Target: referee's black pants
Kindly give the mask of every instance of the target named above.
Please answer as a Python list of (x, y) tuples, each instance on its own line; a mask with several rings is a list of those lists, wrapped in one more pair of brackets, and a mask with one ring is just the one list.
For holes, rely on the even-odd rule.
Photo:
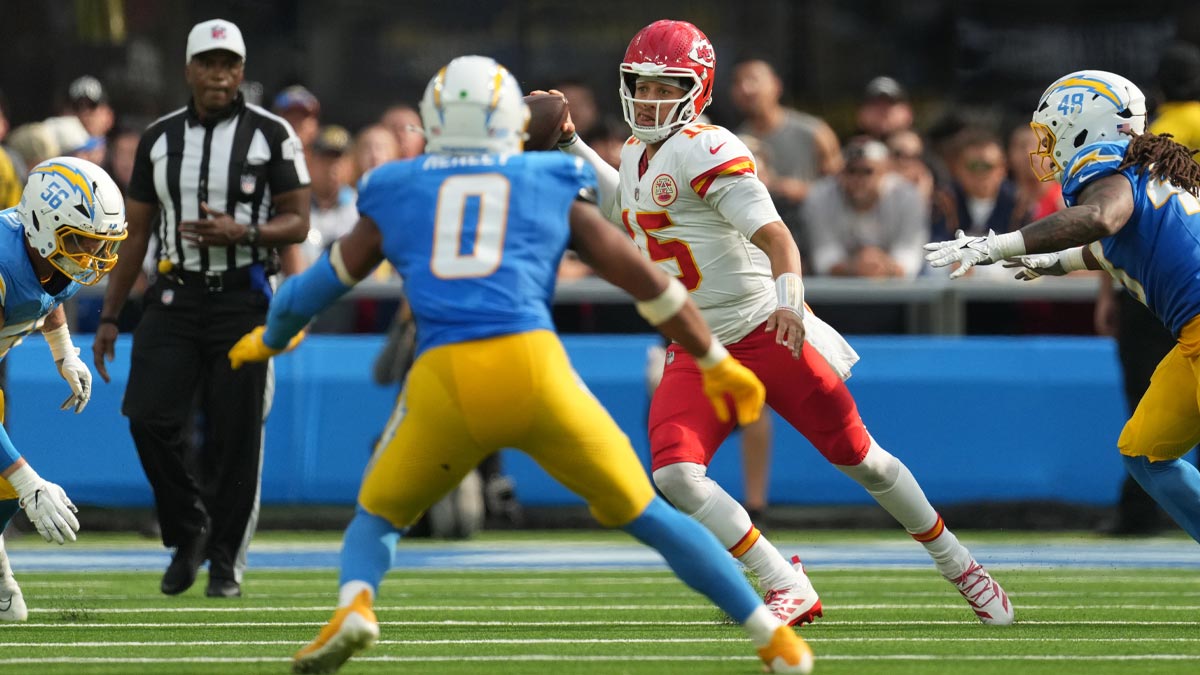
[[(206, 556), (210, 563), (210, 578), (232, 579), (241, 583), (246, 549), (255, 530), (258, 514), (264, 423), (273, 393), (273, 379), (268, 362), (246, 364), (236, 371), (231, 369), (226, 353), (243, 334), (264, 323), (269, 300), (260, 289), (244, 288), (211, 292), (200, 286), (187, 286), (161, 277), (145, 294), (145, 312), (134, 334), (129, 379), (121, 412), (127, 416), (140, 460), (152, 488), (164, 546), (176, 547), (208, 531)], [(197, 402), (202, 443), (195, 448), (193, 415)]]

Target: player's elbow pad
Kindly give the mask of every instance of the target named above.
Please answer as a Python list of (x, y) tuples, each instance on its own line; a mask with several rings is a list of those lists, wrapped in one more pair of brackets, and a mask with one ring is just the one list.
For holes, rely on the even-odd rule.
[(352, 288), (339, 278), (326, 251), (307, 271), (288, 279), (280, 288), (271, 304), (267, 325), (263, 340), (267, 346), (278, 349), (286, 345), (289, 339), (301, 330), (318, 313), (338, 299)]

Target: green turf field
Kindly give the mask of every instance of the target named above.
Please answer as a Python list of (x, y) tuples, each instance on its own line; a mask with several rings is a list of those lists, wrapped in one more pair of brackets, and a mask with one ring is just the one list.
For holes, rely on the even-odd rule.
[[(1200, 673), (1200, 577), (1194, 569), (1042, 568), (996, 570), (1017, 608), (1018, 625), (1001, 629), (979, 625), (957, 594), (930, 569), (809, 569), (827, 610), (825, 618), (801, 630), (816, 652), (816, 674), (992, 673), (1005, 674)], [(616, 673), (757, 673), (760, 665), (739, 627), (723, 623), (716, 610), (665, 572), (640, 570), (396, 571), (385, 582), (377, 609), (382, 625), (381, 644), (347, 664), (343, 673), (575, 673), (593, 675)], [(16, 570), (32, 614), (26, 624), (0, 624), (0, 671), (5, 673), (66, 674), (214, 673), (221, 675), (289, 672), (289, 655), (313, 637), (330, 612), (336, 584), (335, 571), (249, 571), (242, 600), (211, 600), (202, 596), (204, 574), (195, 588), (178, 598), (163, 597), (156, 591), (160, 572), (24, 572)], [(524, 544), (537, 541), (628, 542), (610, 533), (536, 533), (511, 536)], [(999, 541), (1015, 537), (972, 535), (969, 539)], [(24, 539), (8, 548), (41, 546)], [(872, 535), (854, 534), (847, 541), (862, 541)], [(269, 535), (261, 540), (279, 542), (287, 539)], [(122, 540), (99, 538), (106, 546)]]

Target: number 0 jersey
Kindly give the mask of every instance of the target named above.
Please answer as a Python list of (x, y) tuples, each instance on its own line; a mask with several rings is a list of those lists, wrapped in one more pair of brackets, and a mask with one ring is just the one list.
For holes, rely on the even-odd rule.
[(51, 295), (44, 290), (27, 252), (25, 233), (15, 207), (0, 211), (0, 309), (3, 313), (3, 321), (0, 330), (0, 360), (4, 357), (11, 348), (19, 344), (24, 336), (41, 327), (46, 316), (60, 304), (73, 296), (80, 290), (81, 286), (72, 280), (57, 295)]
[(1129, 180), (1134, 194), (1134, 210), (1128, 222), (1116, 233), (1091, 244), (1089, 248), (1105, 268), (1144, 304), (1178, 337), (1185, 324), (1200, 313), (1200, 200), (1170, 183), (1151, 178), (1148, 171), (1139, 176), (1137, 166), (1118, 171), (1129, 141), (1096, 143), (1086, 146), (1063, 168), (1063, 196), (1067, 206), (1074, 206), (1086, 185), (1101, 178), (1119, 173)]
[(376, 222), (383, 238), (383, 253), (404, 279), (404, 290), (418, 325), (418, 354), (434, 346), (540, 329), (553, 330), (550, 308), (558, 265), (569, 238), (568, 211), (582, 189), (595, 187), (595, 173), (586, 163), (558, 152), (534, 152), (511, 155), (444, 156), (426, 155), (381, 166), (365, 176), (359, 186), (358, 211)]
[(725, 128), (694, 123), (667, 139), (647, 163), (645, 144), (631, 137), (622, 148), (619, 175), (619, 197), (609, 218), (624, 227), (643, 253), (670, 275), (676, 276), (689, 291), (718, 340), (726, 344), (737, 341), (766, 320), (778, 305), (768, 257), (748, 240), (762, 226), (780, 218), (763, 184), (757, 179), (754, 158), (743, 142)]

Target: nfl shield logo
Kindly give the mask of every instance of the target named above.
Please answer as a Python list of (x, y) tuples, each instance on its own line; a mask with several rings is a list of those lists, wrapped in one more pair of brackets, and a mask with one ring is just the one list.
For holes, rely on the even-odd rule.
[(174, 289), (164, 289), (161, 295), (161, 300), (164, 305), (172, 305), (174, 298)]
[(226, 30), (224, 26), (214, 26), (211, 30), (211, 38), (218, 40), (226, 38)]
[(256, 186), (256, 177), (252, 174), (243, 174), (240, 179), (240, 188), (244, 194), (249, 195), (254, 193)]

